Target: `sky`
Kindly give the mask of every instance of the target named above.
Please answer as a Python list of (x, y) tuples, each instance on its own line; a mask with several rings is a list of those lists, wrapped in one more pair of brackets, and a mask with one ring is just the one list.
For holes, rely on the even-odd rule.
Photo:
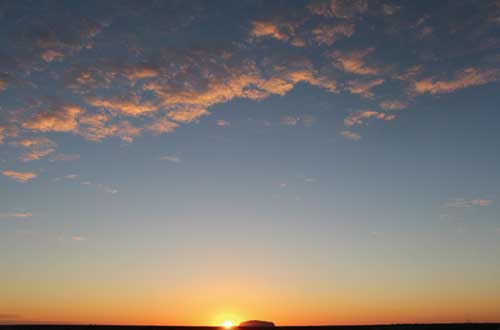
[(252, 1), (0, 1), (0, 323), (42, 323), (211, 325), (255, 319), (271, 320), (279, 325), (305, 325), (446, 322), (500, 322), (500, 92), (500, 1), (388, 1), (384, 0)]

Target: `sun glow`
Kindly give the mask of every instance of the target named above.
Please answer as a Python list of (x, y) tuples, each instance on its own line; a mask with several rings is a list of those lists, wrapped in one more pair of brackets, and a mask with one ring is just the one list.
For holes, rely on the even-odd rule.
[(227, 329), (231, 329), (234, 325), (233, 321), (227, 320), (226, 319), (223, 323), (223, 327)]

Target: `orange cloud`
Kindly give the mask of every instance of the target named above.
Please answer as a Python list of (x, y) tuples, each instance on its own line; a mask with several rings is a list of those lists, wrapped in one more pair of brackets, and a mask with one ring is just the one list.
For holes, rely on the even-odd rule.
[(4, 139), (4, 137), (5, 127), (0, 126), (0, 144), (2, 144)]
[(368, 48), (368, 49), (356, 51), (346, 52), (335, 51), (329, 54), (329, 57), (333, 59), (334, 61), (333, 65), (338, 68), (344, 71), (351, 73), (362, 75), (373, 75), (381, 73), (381, 68), (377, 67), (371, 66), (366, 65), (364, 58), (373, 51), (373, 48)]
[(35, 137), (33, 138), (28, 138), (15, 141), (11, 142), (11, 144), (21, 148), (29, 149), (29, 151), (21, 155), (19, 158), (22, 162), (27, 162), (37, 160), (42, 158), (56, 151), (57, 144), (51, 140), (45, 137)]
[(361, 140), (362, 136), (357, 133), (353, 132), (349, 130), (344, 130), (340, 132), (340, 135), (346, 138), (354, 141), (358, 141)]
[(500, 70), (495, 68), (480, 69), (478, 68), (471, 67), (462, 70), (456, 73), (453, 79), (447, 80), (437, 80), (432, 77), (416, 81), (414, 83), (413, 87), (414, 91), (420, 94), (427, 93), (433, 94), (450, 93), (460, 89), (467, 88), (467, 87), (483, 85), (496, 80), (500, 79)]
[(179, 126), (178, 124), (166, 118), (161, 118), (153, 121), (153, 123), (148, 126), (147, 129), (153, 133), (155, 135), (172, 132)]
[(190, 123), (198, 119), (203, 116), (210, 114), (207, 110), (203, 108), (191, 107), (192, 108), (187, 108), (183, 109), (175, 110), (170, 111), (167, 113), (168, 117), (175, 121), (182, 123)]
[(80, 117), (79, 122), (80, 124), (84, 125), (95, 126), (93, 127), (101, 126), (109, 120), (108, 116), (102, 113), (98, 113), (94, 114), (86, 114)]
[(364, 97), (367, 98), (372, 98), (374, 95), (371, 89), (384, 83), (385, 80), (383, 78), (380, 78), (372, 80), (365, 81), (367, 80), (353, 80), (349, 81), (347, 87), (346, 85), (346, 89), (350, 91), (353, 94), (359, 94)]
[(291, 24), (279, 24), (275, 22), (267, 21), (252, 21), (252, 28), (250, 32), (251, 36), (258, 37), (271, 37), (278, 40), (286, 41), (289, 39), (289, 35), (283, 32), (283, 29), (289, 33), (293, 32), (294, 28)]
[(139, 64), (141, 65), (128, 66), (124, 68), (122, 74), (128, 79), (132, 81), (134, 81), (142, 79), (153, 78), (159, 76), (159, 73), (157, 69), (152, 66), (151, 66), (144, 64)]
[(143, 128), (134, 127), (126, 120), (116, 123), (107, 123), (110, 119), (106, 114), (100, 113), (95, 114), (87, 114), (79, 119), (81, 126), (79, 127), (78, 134), (91, 141), (100, 141), (105, 138), (115, 136), (127, 142), (132, 142), (135, 137), (141, 134)]
[(64, 58), (64, 54), (59, 51), (58, 51), (50, 49), (45, 51), (42, 54), (42, 59), (47, 62), (51, 62), (57, 60), (62, 60), (60, 59)]
[(321, 24), (312, 30), (313, 39), (320, 45), (325, 44), (331, 46), (334, 42), (343, 37), (351, 37), (354, 33), (354, 24), (347, 24), (329, 25)]
[(87, 97), (86, 102), (90, 105), (103, 108), (110, 109), (129, 116), (138, 116), (153, 112), (157, 110), (157, 106), (149, 102), (141, 102), (139, 98), (135, 95), (128, 97), (114, 97), (107, 99), (101, 99), (93, 97)]
[(15, 181), (21, 182), (24, 183), (29, 181), (37, 177), (37, 174), (33, 172), (20, 172), (7, 170), (2, 172), (3, 175)]
[(56, 107), (50, 110), (40, 112), (27, 120), (22, 125), (22, 127), (31, 130), (43, 132), (70, 132), (75, 130), (78, 126), (77, 117), (85, 112), (83, 109), (77, 106), (69, 105), (65, 106)]
[(352, 114), (344, 119), (344, 124), (349, 127), (349, 126), (360, 125), (364, 124), (364, 120), (367, 119), (372, 118), (380, 120), (390, 121), (395, 119), (397, 117), (394, 115), (387, 115), (386, 113), (369, 110), (365, 111), (360, 111), (353, 114)]

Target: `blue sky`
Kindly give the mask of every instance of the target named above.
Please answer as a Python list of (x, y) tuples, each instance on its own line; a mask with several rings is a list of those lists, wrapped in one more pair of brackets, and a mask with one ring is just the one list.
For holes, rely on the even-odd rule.
[(236, 321), (252, 318), (269, 319), (279, 324), (345, 324), (360, 323), (499, 321), (500, 296), (499, 147), (500, 5), (499, 1), (322, 1), (85, 1), (2, 2), (0, 6), (0, 206), (0, 259), (7, 267), (0, 273), (0, 286), (6, 293), (0, 301), (0, 323), (35, 322), (166, 324), (221, 324), (223, 314)]

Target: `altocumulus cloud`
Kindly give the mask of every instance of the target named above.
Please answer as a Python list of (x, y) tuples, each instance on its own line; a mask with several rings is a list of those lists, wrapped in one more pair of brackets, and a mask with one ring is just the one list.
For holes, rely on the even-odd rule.
[[(13, 13), (1, 22), (7, 27), (0, 33), (6, 40), (5, 56), (0, 57), (0, 95), (12, 101), (0, 115), (0, 144), (12, 145), (22, 150), (19, 161), (29, 162), (56, 155), (56, 149), (63, 143), (54, 136), (69, 134), (94, 142), (114, 138), (129, 143), (145, 134), (159, 135), (173, 133), (180, 127), (198, 122), (216, 112), (216, 106), (237, 99), (260, 101), (273, 96), (284, 96), (298, 85), (308, 85), (330, 93), (348, 93), (360, 98), (367, 108), (384, 110), (346, 115), (345, 129), (338, 134), (357, 142), (362, 136), (350, 130), (354, 126), (363, 127), (367, 120), (395, 121), (395, 116), (382, 112), (408, 108), (416, 98), (426, 95), (435, 96), (500, 81), (497, 48), (500, 8), (495, 1), (457, 2), (427, 10), (412, 3), (391, 4), (361, 0), (315, 0), (293, 7), (275, 3), (272, 11), (257, 6), (251, 10), (230, 6), (235, 10), (251, 11), (222, 43), (219, 36), (207, 35), (203, 46), (191, 47), (197, 40), (184, 40), (199, 17), (210, 19), (209, 11), (202, 2), (188, 7), (177, 2), (152, 3), (145, 0), (139, 15), (135, 6), (126, 1), (117, 7), (110, 2), (91, 2), (92, 13), (80, 11), (69, 6), (57, 16), (49, 15), (56, 9), (50, 1), (35, 16), (22, 1), (6, 3), (6, 9)], [(473, 16), (471, 22), (481, 21), (481, 24), (467, 24), (465, 29), (447, 13), (467, 9)], [(37, 176), (32, 172), (3, 171), (5, 176), (25, 183)], [(282, 123), (293, 126), (301, 120), (306, 127), (313, 124), (302, 116)], [(388, 39), (401, 45), (395, 54), (385, 46)], [(163, 42), (178, 39), (185, 41), (185, 46), (179, 47)], [(127, 55), (116, 59), (108, 49)], [(133, 34), (137, 26), (147, 37)], [(57, 96), (47, 97), (53, 89), (58, 90)], [(225, 121), (218, 121), (217, 126), (228, 126)], [(380, 31), (377, 38), (372, 38), (374, 30)], [(437, 24), (444, 19), (451, 19), (445, 24)], [(42, 78), (45, 84), (36, 83)], [(434, 38), (441, 35), (438, 43)]]
[(25, 183), (37, 177), (37, 174), (33, 172), (21, 172), (9, 170), (4, 170), (6, 171), (2, 171), (2, 174), (7, 177), (15, 181)]

